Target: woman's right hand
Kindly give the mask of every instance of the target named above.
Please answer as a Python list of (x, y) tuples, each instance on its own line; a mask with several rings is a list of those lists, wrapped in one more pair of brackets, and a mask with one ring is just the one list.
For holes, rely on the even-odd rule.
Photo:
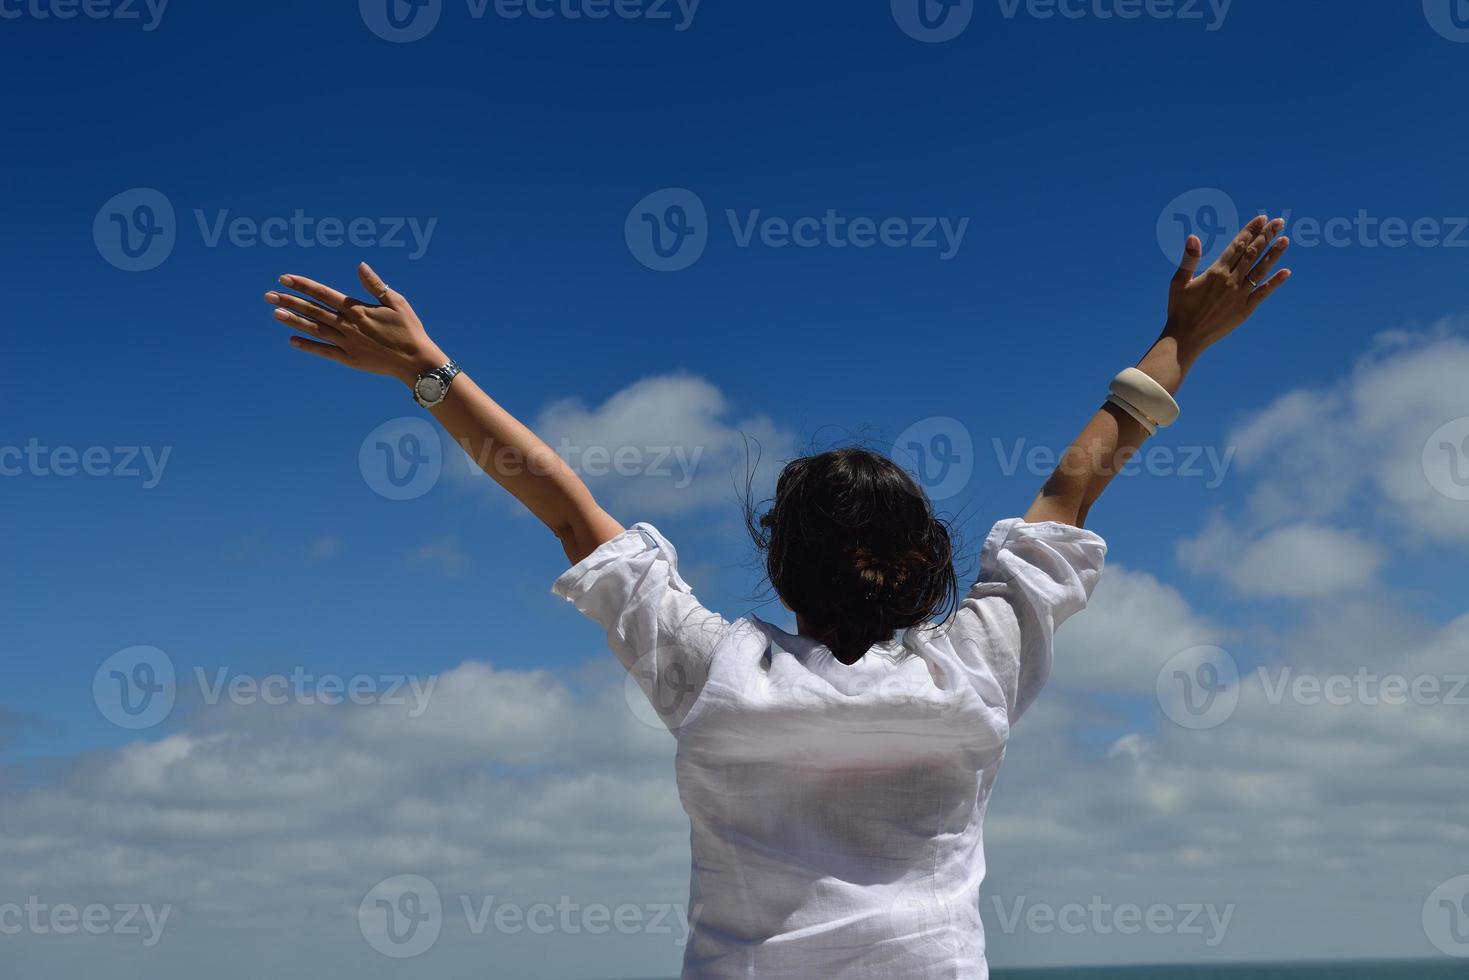
[(1168, 320), (1163, 333), (1177, 343), (1181, 354), (1190, 360), (1243, 324), (1275, 290), (1290, 278), (1290, 269), (1270, 273), (1290, 244), (1287, 237), (1278, 237), (1285, 227), (1284, 219), (1259, 216), (1244, 227), (1216, 262), (1200, 275), (1194, 275), (1202, 256), (1202, 244), (1196, 236), (1188, 236), (1184, 258), (1169, 287)]
[(307, 298), (280, 291), (267, 292), (264, 299), (275, 308), (275, 318), (315, 340), (292, 336), (292, 343), (296, 348), (366, 372), (396, 377), (411, 387), (422, 373), (442, 366), (449, 360), (430, 338), (408, 299), (389, 287), (365, 262), (357, 268), (364, 289), (377, 299), (377, 304), (355, 299), (328, 286), (299, 275), (281, 276), (280, 285), (304, 294)]

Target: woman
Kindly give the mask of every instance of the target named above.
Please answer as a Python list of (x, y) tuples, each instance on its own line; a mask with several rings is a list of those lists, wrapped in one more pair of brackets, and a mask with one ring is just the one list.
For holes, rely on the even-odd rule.
[(1106, 544), (1081, 526), (1113, 475), (1153, 431), (1177, 417), (1176, 393), (1200, 354), (1242, 324), (1290, 275), (1272, 271), (1287, 247), (1282, 221), (1258, 217), (1243, 229), (1213, 266), (1196, 277), (1203, 247), (1192, 235), (1171, 285), (1166, 326), (1138, 366), (1114, 378), (1111, 397), (1078, 436), (1023, 518), (1000, 521), (983, 544), (978, 582), (958, 600), (949, 537), (920, 488), (890, 460), (862, 450), (841, 450), (794, 461), (782, 472), (771, 509), (750, 523), (776, 593), (797, 616), (794, 635), (752, 616), (731, 623), (701, 606), (678, 572), (675, 549), (648, 523), (626, 529), (597, 505), (587, 487), (555, 453), (465, 376), (429, 337), (409, 303), (364, 264), (358, 271), (376, 306), (299, 276), (282, 276), (281, 285), (305, 295), (266, 293), (280, 320), (313, 338), (291, 337), (298, 348), (358, 369), (399, 378), (468, 452), (557, 535), (572, 566), (553, 588), (606, 629), (610, 644), (678, 739), (677, 784), (692, 826), (691, 937), (683, 967), (686, 978), (984, 978), (987, 974), (978, 901), (983, 872), (982, 819), (1011, 728), (1050, 675), (1053, 631), (1086, 604), (1102, 569)]

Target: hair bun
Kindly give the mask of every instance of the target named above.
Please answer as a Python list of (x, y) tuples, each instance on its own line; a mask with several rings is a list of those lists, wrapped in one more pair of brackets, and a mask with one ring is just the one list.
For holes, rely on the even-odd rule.
[(746, 521), (756, 545), (766, 552), (766, 575), (783, 600), (844, 663), (856, 663), (872, 646), (892, 639), (897, 630), (917, 626), (951, 609), (958, 602), (949, 529), (935, 514), (923, 490), (891, 460), (864, 449), (842, 449), (794, 460), (782, 471), (771, 510), (756, 518), (753, 506), (747, 503)]

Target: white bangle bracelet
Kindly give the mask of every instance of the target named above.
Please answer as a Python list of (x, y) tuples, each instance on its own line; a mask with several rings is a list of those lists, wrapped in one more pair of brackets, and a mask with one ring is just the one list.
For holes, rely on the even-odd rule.
[(1107, 401), (1121, 409), (1137, 421), (1145, 430), (1149, 436), (1155, 435), (1159, 424), (1131, 404), (1114, 393), (1109, 395)]
[(1166, 389), (1153, 378), (1137, 368), (1127, 368), (1114, 378), (1110, 387), (1112, 399), (1119, 407), (1130, 408), (1144, 416), (1157, 427), (1166, 427), (1174, 423), (1180, 415), (1179, 406)]

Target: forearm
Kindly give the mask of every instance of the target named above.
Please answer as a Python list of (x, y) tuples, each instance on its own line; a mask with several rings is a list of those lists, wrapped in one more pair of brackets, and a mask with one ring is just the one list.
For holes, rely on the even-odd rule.
[[(1147, 439), (1149, 433), (1130, 414), (1107, 402), (1092, 418), (1061, 458), (1055, 471), (1047, 481), (1026, 515), (1026, 521), (1055, 521), (1082, 526), (1091, 508), (1116, 475)], [(1173, 394), (1177, 394), (1198, 355), (1165, 332), (1136, 366)]]
[[(550, 528), (562, 543), (568, 558), (575, 563), (624, 530), (621, 525), (598, 505), (583, 481), (551, 447), (500, 405), (464, 373), (455, 379), (448, 397), (431, 411), (436, 419), (478, 466)], [(399, 379), (411, 386), (414, 379), (405, 375)]]

